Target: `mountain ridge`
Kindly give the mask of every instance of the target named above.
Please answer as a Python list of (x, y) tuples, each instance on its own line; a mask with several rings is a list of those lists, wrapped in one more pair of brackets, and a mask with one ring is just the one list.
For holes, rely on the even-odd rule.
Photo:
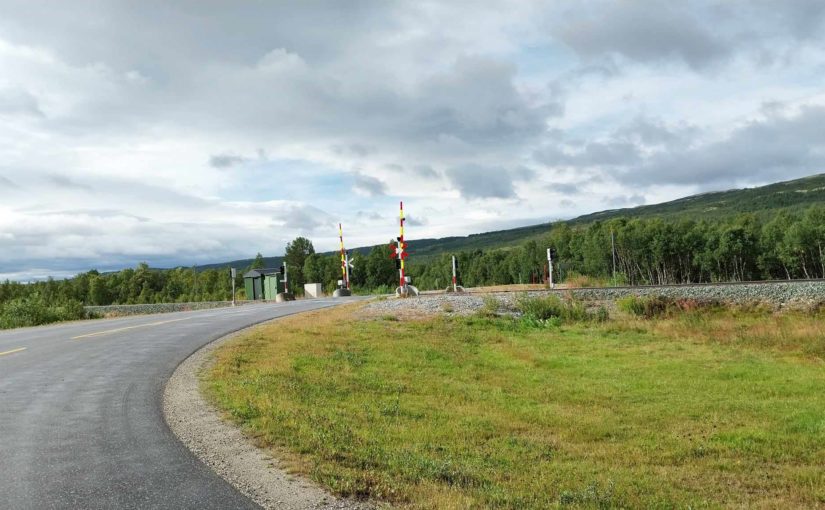
[[(756, 187), (704, 192), (656, 204), (650, 204), (627, 208), (611, 209), (590, 213), (566, 220), (560, 220), (502, 230), (477, 233), (464, 236), (452, 236), (441, 238), (410, 239), (410, 255), (428, 258), (444, 253), (480, 249), (506, 248), (543, 235), (555, 224), (565, 223), (574, 226), (620, 218), (639, 218), (660, 217), (665, 220), (682, 219), (711, 219), (739, 213), (765, 214), (798, 209), (814, 203), (825, 203), (825, 172), (805, 177)], [(250, 258), (198, 266), (198, 270), (225, 267), (248, 268), (254, 259)], [(266, 267), (278, 267), (282, 262), (283, 256), (263, 257)], [(349, 251), (365, 253), (372, 249), (374, 245), (355, 248)], [(328, 255), (335, 252), (322, 252)]]

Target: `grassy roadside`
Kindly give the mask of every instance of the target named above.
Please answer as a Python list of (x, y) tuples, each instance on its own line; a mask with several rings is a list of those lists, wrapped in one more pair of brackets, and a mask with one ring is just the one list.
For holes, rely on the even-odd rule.
[(368, 496), (411, 508), (684, 507), (825, 507), (825, 323), (821, 316), (719, 311), (688, 313), (657, 320), (622, 319), (537, 328), (507, 319), (441, 318), (421, 320), (353, 319), (353, 308), (339, 308), (288, 319), (256, 329), (220, 349), (205, 384), (211, 397), (262, 442), (292, 460), (293, 467), (343, 495)]

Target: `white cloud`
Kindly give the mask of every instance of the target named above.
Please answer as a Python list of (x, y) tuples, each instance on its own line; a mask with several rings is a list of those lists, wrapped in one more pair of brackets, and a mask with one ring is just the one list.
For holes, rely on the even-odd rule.
[(0, 274), (28, 275), (133, 265), (142, 259), (158, 265), (192, 264), (264, 253), (277, 254), (294, 235), (310, 235), (320, 250), (335, 248), (338, 220), (346, 224), (348, 245), (383, 243), (393, 230), (398, 200), (403, 198), (411, 216), (422, 219), (410, 229), (413, 237), (467, 234), (487, 228), (575, 215), (610, 205), (663, 200), (717, 185), (748, 184), (821, 170), (822, 141), (811, 127), (819, 120), (825, 57), (821, 2), (652, 2), (641, 6), (630, 3), (515, 1), (505, 9), (468, 2), (393, 3), (368, 1), (326, 4), (235, 4), (107, 2), (106, 7), (81, 2), (72, 9), (45, 9), (29, 2), (7, 0), (0, 9)]

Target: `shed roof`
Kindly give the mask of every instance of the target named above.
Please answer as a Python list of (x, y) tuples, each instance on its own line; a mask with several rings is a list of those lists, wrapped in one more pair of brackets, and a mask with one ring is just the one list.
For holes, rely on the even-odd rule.
[(251, 270), (243, 275), (244, 278), (257, 278), (261, 276), (266, 275), (275, 274), (280, 272), (280, 268), (263, 268), (261, 269), (255, 269)]

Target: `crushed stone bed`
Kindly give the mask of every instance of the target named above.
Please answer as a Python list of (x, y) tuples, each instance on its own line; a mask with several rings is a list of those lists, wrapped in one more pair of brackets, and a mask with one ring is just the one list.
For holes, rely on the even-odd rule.
[(238, 427), (223, 420), (218, 410), (205, 400), (200, 391), (199, 376), (212, 363), (211, 353), (225, 342), (239, 334), (236, 333), (205, 346), (186, 360), (177, 368), (164, 389), (163, 402), (164, 417), (171, 430), (198, 459), (206, 464), (243, 494), (265, 509), (300, 510), (367, 510), (375, 507), (367, 503), (336, 498), (311, 481), (290, 474), (266, 451), (258, 447), (242, 433)]
[(470, 315), (484, 307), (484, 295), (495, 297), (504, 311), (514, 311), (516, 301), (521, 295), (538, 296), (555, 295), (562, 298), (569, 296), (586, 301), (598, 301), (609, 302), (629, 295), (642, 296), (660, 296), (701, 300), (715, 300), (738, 304), (763, 303), (779, 307), (804, 307), (825, 302), (825, 281), (791, 281), (783, 282), (669, 286), (564, 289), (520, 292), (493, 292), (488, 294), (468, 293), (449, 294), (426, 293), (414, 298), (401, 299), (389, 298), (370, 302), (364, 309), (370, 315), (395, 314), (402, 315), (429, 315), (443, 313), (454, 315)]

